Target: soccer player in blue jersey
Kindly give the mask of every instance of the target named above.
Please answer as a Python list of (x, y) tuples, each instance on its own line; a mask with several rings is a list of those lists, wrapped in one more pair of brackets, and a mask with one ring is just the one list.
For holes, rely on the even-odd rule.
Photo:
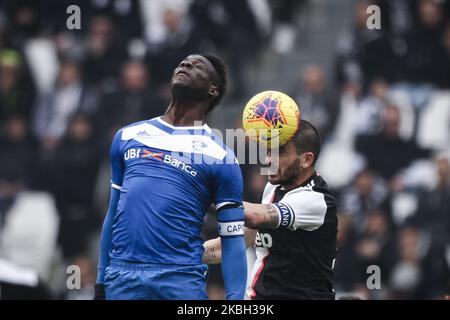
[[(226, 91), (226, 75), (224, 63), (217, 57), (210, 55), (190, 55), (175, 68), (171, 81), (172, 100), (165, 114), (160, 117), (132, 124), (119, 130), (113, 140), (110, 152), (112, 171), (110, 203), (102, 230), (96, 292), (95, 299), (207, 299), (206, 288), (207, 265), (202, 264), (203, 240), (200, 234), (206, 212), (211, 204), (215, 205), (222, 244), (222, 267), (227, 299), (243, 299), (246, 280), (246, 267), (245, 244), (243, 236), (244, 214), (242, 206), (243, 181), (240, 169), (233, 153), (213, 135), (210, 128), (204, 123), (205, 115), (219, 103)], [(204, 125), (194, 126), (197, 120)]]

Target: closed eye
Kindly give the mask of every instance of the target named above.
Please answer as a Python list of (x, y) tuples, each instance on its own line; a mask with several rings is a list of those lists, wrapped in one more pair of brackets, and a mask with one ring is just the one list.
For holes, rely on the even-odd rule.
[(200, 64), (196, 64), (195, 67), (196, 68), (202, 71), (205, 71), (206, 70), (204, 66)]

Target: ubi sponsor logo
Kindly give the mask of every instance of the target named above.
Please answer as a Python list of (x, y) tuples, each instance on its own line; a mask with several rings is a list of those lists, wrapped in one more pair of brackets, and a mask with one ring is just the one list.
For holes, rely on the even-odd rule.
[(134, 159), (140, 158), (155, 159), (163, 162), (179, 169), (189, 174), (194, 177), (197, 175), (197, 171), (195, 170), (189, 165), (175, 158), (168, 154), (164, 154), (163, 152), (153, 152), (146, 149), (137, 148), (133, 148), (126, 151), (124, 155), (124, 160), (127, 161)]

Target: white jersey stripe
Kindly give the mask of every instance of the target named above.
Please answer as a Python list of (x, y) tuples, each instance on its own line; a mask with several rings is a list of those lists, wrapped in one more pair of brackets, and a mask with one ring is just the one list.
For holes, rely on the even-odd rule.
[(118, 185), (114, 184), (111, 184), (111, 187), (118, 190), (121, 190), (122, 187)]

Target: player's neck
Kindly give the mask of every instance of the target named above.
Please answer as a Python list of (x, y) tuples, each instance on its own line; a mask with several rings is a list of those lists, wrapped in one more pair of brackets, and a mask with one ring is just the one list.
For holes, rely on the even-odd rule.
[(302, 170), (298, 176), (289, 183), (285, 184), (282, 185), (285, 190), (290, 190), (296, 188), (301, 185), (303, 184), (315, 174), (315, 169), (316, 168), (313, 167)]
[(204, 103), (196, 102), (182, 102), (172, 101), (169, 106), (165, 114), (160, 118), (163, 120), (175, 126), (191, 126), (198, 125), (199, 123), (203, 124), (205, 119), (205, 114), (207, 107)]

